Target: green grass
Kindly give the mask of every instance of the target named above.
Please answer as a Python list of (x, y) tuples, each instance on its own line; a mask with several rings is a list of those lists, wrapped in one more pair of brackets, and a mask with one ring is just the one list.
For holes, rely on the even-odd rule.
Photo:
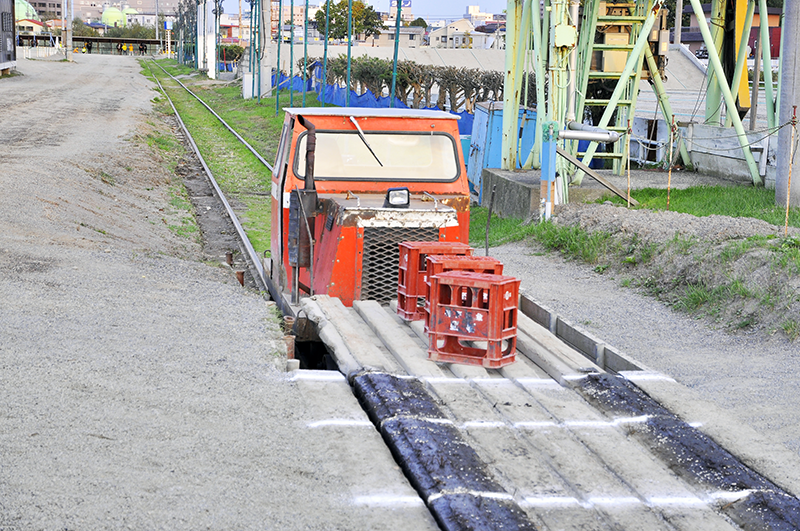
[[(235, 197), (245, 205), (245, 210), (240, 215), (249, 238), (257, 253), (268, 251), (270, 246), (270, 204), (271, 172), (195, 99), (154, 65), (151, 71), (161, 82), (192, 135), (209, 167), (226, 195)], [(174, 76), (184, 75), (181, 81), (218, 114), (235, 130), (270, 164), (274, 162), (284, 118), (283, 108), (290, 105), (290, 95), (283, 90), (277, 103), (275, 97), (264, 97), (261, 101), (241, 99), (241, 83), (227, 84), (209, 81), (205, 76), (170, 59), (157, 61)], [(306, 107), (320, 106), (314, 93), (306, 95)], [(169, 107), (165, 97), (156, 97), (160, 112)], [(302, 106), (302, 94), (294, 93), (293, 106)], [(150, 70), (145, 67), (142, 72), (149, 76)], [(276, 106), (280, 108), (276, 116)]]
[[(489, 246), (495, 246), (532, 237), (549, 250), (556, 250), (570, 258), (580, 259), (595, 265), (607, 252), (611, 243), (611, 237), (608, 233), (598, 232), (591, 234), (577, 227), (568, 227), (547, 222), (526, 224), (523, 220), (511, 218), (500, 218), (493, 214), (489, 230)], [(485, 246), (486, 236), (486, 223), (488, 216), (488, 210), (483, 207), (472, 207), (470, 217), (470, 242), (473, 246), (480, 247)]]
[[(734, 217), (747, 217), (760, 219), (777, 226), (783, 226), (785, 221), (785, 208), (775, 204), (775, 190), (745, 186), (730, 187), (726, 186), (700, 186), (670, 191), (670, 211), (686, 213), (701, 217), (712, 215), (722, 215)], [(663, 189), (646, 188), (632, 191), (632, 197), (641, 203), (638, 208), (661, 210), (666, 210), (667, 191)], [(800, 208), (790, 208), (789, 226), (800, 227)], [(623, 199), (607, 196), (602, 201), (609, 200), (617, 204), (625, 204)]]

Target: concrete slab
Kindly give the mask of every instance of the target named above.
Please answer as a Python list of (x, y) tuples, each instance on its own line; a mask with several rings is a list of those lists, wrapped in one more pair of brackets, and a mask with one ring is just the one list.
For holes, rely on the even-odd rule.
[(406, 530), (410, 529), (439, 530), (438, 526), (423, 501), (406, 479), (380, 435), (359, 404), (345, 378), (339, 373), (328, 371), (296, 371), (289, 377), (299, 389), (304, 401), (303, 414), (296, 420), (309, 431), (304, 443), (317, 446), (319, 454), (328, 456), (319, 469), (309, 472), (334, 478), (340, 486), (341, 501), (365, 529)]

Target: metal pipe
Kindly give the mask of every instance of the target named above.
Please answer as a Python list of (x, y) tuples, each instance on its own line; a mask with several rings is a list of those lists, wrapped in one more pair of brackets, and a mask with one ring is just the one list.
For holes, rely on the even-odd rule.
[[(747, 11), (740, 41), (737, 57), (737, 61), (732, 84), (732, 89), (738, 92), (744, 69), (747, 64), (747, 44), (751, 29), (754, 15), (755, 5), (755, 0), (748, 0)], [(726, 114), (725, 127), (730, 127), (732, 123), (731, 112), (738, 112), (738, 109), (729, 110)]]
[(321, 92), (321, 104), (324, 108), (326, 103), (325, 98), (325, 92), (327, 88), (327, 68), (328, 48), (329, 34), (330, 20), (329, 11), (331, 0), (326, 0), (325, 7), (325, 37), (323, 59), (322, 89)]
[(760, 81), (761, 71), (760, 67), (761, 48), (760, 50), (761, 43), (760, 38), (757, 40), (756, 49), (754, 57), (754, 72), (751, 91), (750, 127), (748, 128), (753, 132), (756, 128), (757, 120), (758, 98), (760, 91)]
[(619, 140), (621, 135), (618, 132), (606, 130), (598, 127), (573, 121), (567, 122), (567, 129), (558, 131), (558, 139), (573, 140), (585, 140), (602, 143), (613, 143)]
[(316, 127), (312, 122), (301, 115), (297, 116), (298, 123), (308, 131), (306, 142), (306, 165), (304, 179), (304, 190), (315, 190), (314, 177), (315, 156), (316, 138)]
[(762, 54), (763, 60), (762, 65), (765, 82), (765, 89), (766, 105), (768, 128), (773, 129), (776, 123), (775, 116), (775, 106), (773, 86), (772, 68), (770, 42), (768, 12), (768, 8), (765, 0), (759, 0), (760, 24), (760, 38), (762, 45)]
[(702, 6), (699, 0), (690, 0), (695, 11), (698, 16), (698, 23), (709, 53), (709, 64), (712, 65), (717, 76), (720, 81), (719, 85), (722, 90), (725, 102), (729, 109), (733, 110), (733, 125), (739, 139), (754, 185), (758, 185), (762, 184), (757, 165), (750, 149), (747, 137), (739, 115), (735, 110), (735, 102), (730, 88), (727, 84), (724, 72), (717, 50), (712, 45), (712, 37), (706, 21), (702, 14)]

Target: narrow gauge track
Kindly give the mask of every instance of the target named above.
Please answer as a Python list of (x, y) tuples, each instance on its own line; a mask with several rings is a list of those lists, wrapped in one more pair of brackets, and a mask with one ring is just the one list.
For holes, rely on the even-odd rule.
[(222, 203), (229, 218), (235, 227), (244, 255), (260, 289), (268, 291), (270, 285), (262, 263), (258, 254), (252, 245), (245, 230), (201, 153), (193, 137), (185, 124), (172, 100), (159, 79), (153, 72), (150, 63), (154, 63), (167, 75), (175, 81), (187, 92), (196, 99), (232, 133), (243, 145), (247, 147), (266, 168), (272, 171), (272, 166), (243, 138), (212, 109), (179, 80), (167, 72), (163, 67), (153, 60), (145, 61), (152, 76), (169, 103), (184, 134), (192, 149), (202, 166), (208, 180), (217, 196)]
[[(671, 379), (643, 371), (633, 371), (621, 377), (596, 369), (586, 374), (585, 361), (574, 357), (529, 324), (522, 343), (529, 345), (528, 362), (495, 371), (469, 367), (441, 368), (424, 359), (424, 331), (400, 325), (395, 313), (370, 301), (359, 301), (351, 312), (324, 296), (305, 301), (305, 312), (329, 333), (336, 360), (373, 424), (442, 529), (550, 529), (567, 527), (601, 529), (729, 530), (800, 529), (800, 500), (739, 460), (711, 438), (648, 396)], [(265, 288), (269, 287), (262, 263), (159, 78), (154, 76), (236, 229), (248, 260)], [(255, 151), (206, 104), (170, 74), (249, 149)], [(314, 370), (304, 378), (315, 380)], [(636, 426), (625, 431), (619, 424)], [(334, 327), (322, 326), (330, 318)], [(655, 388), (647, 386), (654, 378)]]

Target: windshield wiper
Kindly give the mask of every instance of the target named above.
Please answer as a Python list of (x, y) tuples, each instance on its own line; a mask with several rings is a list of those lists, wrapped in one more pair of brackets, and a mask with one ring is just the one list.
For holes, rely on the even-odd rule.
[(360, 138), (367, 148), (372, 155), (381, 167), (383, 167), (383, 164), (375, 153), (366, 139), (362, 129), (359, 124), (353, 116), (350, 116), (350, 120), (356, 127)]

